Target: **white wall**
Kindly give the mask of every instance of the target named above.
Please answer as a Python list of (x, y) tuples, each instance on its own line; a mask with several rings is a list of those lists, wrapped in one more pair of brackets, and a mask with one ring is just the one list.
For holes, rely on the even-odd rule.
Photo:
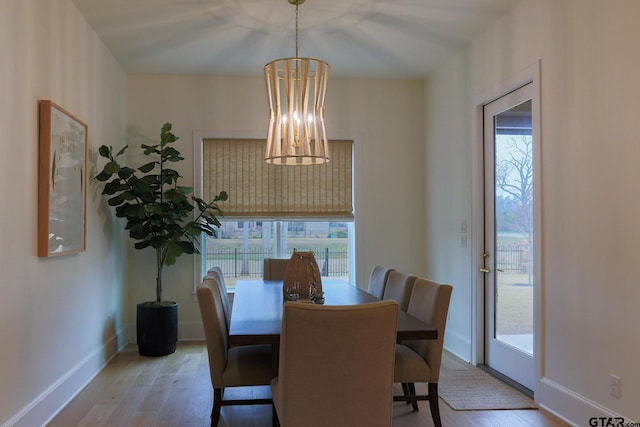
[[(424, 135), (423, 129), (424, 111), (423, 83), (418, 81), (352, 80), (330, 79), (327, 97), (327, 129), (330, 137), (356, 137), (356, 265), (358, 286), (365, 286), (373, 265), (382, 264), (416, 274), (424, 273), (424, 183), (423, 179)], [(192, 136), (194, 129), (203, 130), (266, 135), (268, 111), (263, 77), (217, 77), (130, 75), (128, 79), (128, 112), (131, 141), (134, 147), (138, 147), (137, 134), (143, 138), (158, 140), (160, 126), (167, 121), (173, 122), (175, 133), (181, 138), (179, 148), (186, 158), (184, 174), (186, 183), (192, 182)], [(192, 257), (182, 257), (176, 265), (165, 270), (165, 298), (175, 300), (180, 304), (180, 339), (198, 336), (200, 326), (199, 312), (191, 294), (194, 280)], [(135, 266), (130, 277), (137, 301), (153, 299), (152, 253), (139, 252), (130, 254)]]
[(0, 424), (34, 426), (44, 423), (97, 372), (124, 341), (116, 336), (125, 324), (122, 308), (126, 296), (123, 290), (125, 261), (122, 255), (123, 239), (112, 232), (112, 225), (93, 181), (88, 181), (87, 220), (87, 251), (82, 253), (46, 259), (37, 256), (38, 99), (51, 99), (88, 124), (90, 157), (88, 174), (95, 174), (96, 147), (102, 143), (122, 144), (124, 135), (125, 93), (124, 73), (87, 24), (70, 0), (1, 0), (0, 6), (0, 122), (2, 155), (0, 159), (1, 240), (0, 355)]
[(428, 277), (454, 286), (450, 307), (445, 344), (448, 349), (470, 361), (472, 308), (470, 255), (472, 245), (471, 193), (470, 182), (471, 178), (468, 115), (468, 93), (465, 78), (467, 71), (467, 61), (463, 54), (457, 54), (428, 79), (425, 86), (426, 110), (425, 131), (427, 138), (425, 161), (426, 203), (426, 232), (425, 236), (427, 256), (426, 267)]
[[(426, 85), (427, 148), (426, 153), (427, 185), (427, 268), (430, 275), (455, 285), (447, 341), (462, 356), (470, 360), (472, 284), (476, 274), (468, 271), (473, 253), (460, 247), (459, 223), (472, 218), (472, 169), (473, 113), (476, 101), (539, 60), (541, 65), (542, 179), (542, 305), (543, 343), (541, 379), (536, 390), (536, 400), (579, 425), (588, 425), (589, 416), (621, 414), (627, 421), (640, 420), (640, 369), (636, 361), (640, 348), (640, 331), (636, 305), (640, 298), (636, 265), (640, 229), (638, 225), (640, 168), (636, 167), (640, 152), (637, 123), (640, 110), (640, 57), (635, 54), (640, 36), (640, 2), (629, 0), (606, 2), (596, 0), (524, 0), (512, 12), (430, 76)], [(622, 377), (622, 399), (609, 396), (609, 373)], [(465, 123), (465, 129), (452, 129), (456, 123)]]

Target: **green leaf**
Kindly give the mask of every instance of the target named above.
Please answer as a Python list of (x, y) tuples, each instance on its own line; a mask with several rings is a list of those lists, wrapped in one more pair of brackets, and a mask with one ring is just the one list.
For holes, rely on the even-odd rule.
[(109, 199), (108, 200), (108, 204), (111, 206), (117, 206), (123, 203), (127, 200), (130, 200), (132, 196), (128, 191), (126, 191)]
[(128, 204), (128, 203), (119, 207), (122, 216), (129, 218), (138, 218), (143, 219), (147, 216), (143, 205), (139, 204)]
[(107, 195), (112, 195), (117, 193), (118, 192), (124, 191), (128, 189), (127, 185), (122, 183), (118, 180), (114, 180), (106, 184), (103, 190), (102, 194)]
[(140, 195), (153, 195), (153, 187), (143, 180), (142, 179), (132, 178), (129, 182), (131, 189), (135, 194)]
[(171, 143), (176, 141), (180, 138), (178, 137), (172, 133), (170, 133), (170, 132), (165, 134), (162, 140), (163, 144)]
[(150, 244), (150, 242), (146, 241), (135, 242), (134, 247), (137, 249), (143, 249), (149, 246)]
[(196, 203), (200, 212), (204, 211), (207, 207), (207, 205), (201, 198), (194, 196), (192, 196), (192, 200)]
[(207, 224), (210, 224), (216, 227), (220, 227), (221, 225), (220, 221), (216, 217), (212, 216), (208, 216), (204, 218)]
[(160, 181), (159, 180), (159, 175), (155, 175), (151, 174), (153, 175), (147, 175), (140, 178), (140, 180), (146, 183), (151, 186), (158, 186)]
[(110, 175), (115, 174), (119, 172), (121, 168), (119, 164), (115, 161), (109, 161), (104, 167), (104, 172), (110, 174)]
[(175, 264), (177, 257), (181, 255), (183, 252), (182, 247), (178, 245), (174, 244), (173, 244), (168, 247), (166, 251), (165, 264), (167, 265), (171, 265)]
[(170, 132), (172, 128), (172, 127), (171, 123), (166, 122), (163, 126), (161, 130), (161, 144), (163, 147), (167, 144), (175, 141), (179, 138), (174, 135), (174, 134)]
[(222, 191), (214, 198), (214, 202), (219, 201), (225, 201), (228, 199), (228, 195), (226, 191)]
[(102, 171), (94, 178), (97, 180), (103, 182), (108, 180), (111, 176), (112, 175), (103, 171)]
[(112, 150), (111, 147), (109, 147), (105, 145), (101, 145), (99, 148), (99, 152), (98, 150), (100, 156), (106, 158), (111, 158), (111, 154)]
[(164, 169), (162, 175), (162, 182), (166, 184), (171, 184), (177, 182), (178, 180), (181, 176), (178, 172), (172, 169)]
[(144, 153), (145, 155), (154, 154), (159, 154), (159, 151), (156, 149), (157, 145), (155, 146), (151, 146), (143, 144), (143, 145), (140, 146), (144, 149)]
[(168, 201), (172, 202), (177, 204), (182, 203), (187, 200), (187, 198), (184, 194), (180, 192), (175, 189), (170, 189), (165, 192), (165, 200)]
[(154, 162), (150, 162), (144, 165), (139, 167), (138, 170), (143, 173), (147, 173), (154, 169), (157, 163), (158, 162), (152, 161)]
[(194, 254), (197, 250), (193, 243), (191, 242), (181, 241), (176, 244), (180, 246), (182, 252), (186, 254)]
[(118, 177), (123, 180), (126, 180), (130, 178), (135, 172), (134, 170), (128, 167), (122, 167), (118, 172)]
[(193, 187), (179, 186), (175, 188), (178, 191), (182, 194), (183, 194), (187, 195), (192, 193), (193, 191)]
[(147, 211), (151, 214), (158, 214), (162, 213), (162, 205), (161, 207), (159, 203), (148, 203), (146, 207)]
[(123, 154), (128, 147), (128, 145), (126, 145), (116, 154), (116, 158), (117, 157)]
[(175, 162), (179, 161), (184, 160), (184, 157), (182, 157), (180, 152), (174, 148), (172, 147), (165, 147), (162, 151), (162, 156), (166, 161)]

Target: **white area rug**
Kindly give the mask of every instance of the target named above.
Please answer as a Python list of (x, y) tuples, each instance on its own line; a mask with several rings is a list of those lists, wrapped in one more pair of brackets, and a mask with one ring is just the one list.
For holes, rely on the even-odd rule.
[(471, 365), (466, 369), (459, 369), (449, 370), (443, 365), (443, 369), (440, 374), (438, 389), (439, 396), (454, 410), (489, 410), (512, 409), (537, 409), (535, 402), (515, 389), (487, 373)]

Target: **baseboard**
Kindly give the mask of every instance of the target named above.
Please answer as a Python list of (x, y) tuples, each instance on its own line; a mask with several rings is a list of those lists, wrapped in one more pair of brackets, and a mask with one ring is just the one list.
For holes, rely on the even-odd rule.
[(624, 419), (625, 424), (635, 425), (636, 423), (581, 395), (547, 378), (543, 378), (538, 384), (536, 392), (536, 401), (540, 406), (574, 426), (579, 426), (594, 425), (589, 422), (590, 418), (599, 417), (607, 419), (611, 418), (611, 424), (597, 424), (600, 425), (620, 425), (615, 419), (620, 418)]
[(448, 351), (466, 362), (471, 362), (471, 341), (465, 336), (456, 332), (451, 330), (447, 330), (445, 334), (444, 348)]
[(46, 389), (42, 393), (3, 424), (2, 427), (29, 427), (45, 425), (81, 391), (127, 343), (123, 329), (118, 334), (112, 337), (88, 355), (73, 368)]
[(178, 341), (204, 341), (205, 337), (204, 334), (204, 330), (201, 322), (181, 322), (178, 326)]

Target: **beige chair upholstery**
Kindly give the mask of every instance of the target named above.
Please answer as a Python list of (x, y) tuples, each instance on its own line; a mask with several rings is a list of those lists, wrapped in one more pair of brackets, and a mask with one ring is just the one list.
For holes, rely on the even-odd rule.
[(263, 266), (263, 280), (284, 280), (285, 275), (285, 271), (289, 263), (289, 259), (265, 258)]
[(383, 299), (388, 300), (395, 300), (398, 304), (400, 310), (407, 311), (413, 285), (417, 277), (413, 275), (406, 274), (399, 271), (390, 271), (385, 288)]
[(221, 405), (272, 404), (271, 399), (259, 399), (226, 401), (221, 398), (225, 387), (269, 385), (273, 376), (271, 356), (271, 345), (251, 345), (232, 347), (228, 347), (228, 329), (226, 324), (222, 299), (220, 292), (220, 287), (215, 278), (208, 277), (197, 287), (197, 295), (204, 329), (207, 348), (211, 381), (214, 391), (214, 399), (211, 417), (211, 425), (216, 427), (220, 416)]
[(382, 266), (377, 265), (373, 269), (371, 273), (367, 291), (378, 298), (383, 299), (385, 287), (390, 273), (391, 271), (395, 271), (395, 269), (389, 268)]
[(285, 303), (280, 344), (279, 375), (271, 383), (274, 406), (274, 425), (278, 421), (282, 427), (314, 427), (391, 426), (392, 416), (393, 361), (396, 337), (397, 305), (394, 301), (380, 301), (375, 303), (341, 306), (327, 306), (289, 302)]
[(228, 329), (230, 328), (231, 312), (231, 305), (229, 300), (227, 288), (221, 268), (216, 266), (211, 268), (207, 273), (203, 280), (208, 278), (212, 278), (216, 280), (219, 286), (224, 310), (226, 324)]
[[(394, 396), (394, 401), (406, 401), (412, 403), (414, 410), (418, 411), (417, 400), (429, 400), (430, 408), (435, 427), (441, 426), (438, 402), (438, 384), (440, 372), (447, 315), (452, 289), (451, 285), (441, 284), (419, 277), (414, 283), (407, 313), (427, 323), (437, 327), (439, 337), (435, 340), (423, 340), (407, 341), (396, 346), (394, 381), (403, 384), (404, 396)], [(423, 382), (428, 383), (428, 395), (416, 395), (415, 388), (415, 382)]]

